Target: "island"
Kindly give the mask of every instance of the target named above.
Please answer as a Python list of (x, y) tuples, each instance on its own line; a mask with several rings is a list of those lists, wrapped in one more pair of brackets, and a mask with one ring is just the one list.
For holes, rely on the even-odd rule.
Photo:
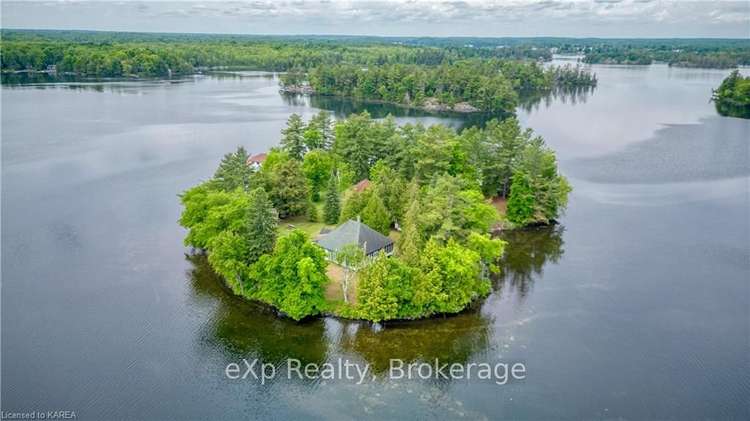
[(461, 312), (490, 292), (490, 275), (498, 270), (497, 261), (508, 245), (490, 234), (495, 230), (554, 223), (565, 208), (571, 187), (558, 170), (555, 154), (532, 130), (522, 128), (515, 117), (488, 122), (484, 128), (471, 127), (459, 132), (443, 125), (397, 124), (391, 116), (378, 121), (365, 112), (334, 122), (328, 112), (321, 112), (306, 122), (299, 115), (291, 114), (278, 147), (250, 154), (243, 146), (224, 156), (212, 178), (180, 194), (184, 209), (179, 222), (188, 230), (184, 243), (199, 253), (206, 253), (210, 264), (236, 295), (271, 305), (280, 314), (296, 320), (323, 314), (375, 322), (422, 318)]
[(393, 104), (430, 111), (465, 113), (513, 113), (521, 98), (538, 97), (554, 90), (593, 88), (597, 85), (597, 76), (581, 65), (543, 66), (534, 61), (519, 61), (488, 59), (469, 59), (435, 66), (408, 64), (396, 64), (369, 66), (342, 64), (313, 67), (306, 72), (296, 68), (280, 77), (282, 93), (331, 95)]
[(731, 74), (724, 79), (719, 87), (713, 91), (712, 99), (716, 106), (717, 112), (722, 115), (741, 118), (750, 119), (750, 77), (743, 77), (738, 70), (734, 70)]

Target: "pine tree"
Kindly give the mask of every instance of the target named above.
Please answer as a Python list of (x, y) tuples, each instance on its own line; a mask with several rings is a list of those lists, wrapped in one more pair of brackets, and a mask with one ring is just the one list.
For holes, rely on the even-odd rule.
[(411, 202), (403, 219), (402, 231), (397, 244), (397, 249), (400, 256), (405, 262), (411, 265), (415, 265), (419, 262), (419, 257), (422, 246), (422, 239), (419, 227), (418, 220), (421, 209), (418, 198), (415, 197)]
[(213, 181), (213, 185), (221, 190), (230, 191), (240, 188), (247, 190), (250, 186), (250, 182), (253, 171), (247, 164), (248, 155), (244, 147), (239, 146), (235, 152), (226, 154), (223, 158), (215, 173)]
[(386, 209), (379, 195), (373, 191), (370, 196), (365, 207), (362, 211), (362, 221), (373, 229), (385, 235), (388, 235), (390, 231), (390, 218)]
[(270, 197), (281, 218), (285, 218), (304, 214), (307, 209), (308, 199), (308, 194), (307, 182), (303, 174), (298, 161), (292, 160), (281, 163), (275, 168), (271, 177), (271, 192)]
[(507, 204), (507, 216), (510, 221), (517, 224), (524, 225), (533, 222), (535, 218), (535, 201), (534, 192), (531, 187), (529, 181), (529, 177), (522, 171), (517, 171), (514, 175), (512, 181), (509, 198)]
[(304, 132), (305, 134), (305, 125), (300, 114), (293, 114), (288, 118), (287, 127), (282, 132), (283, 136), (280, 142), (284, 150), (286, 150), (293, 159), (301, 160), (306, 150)]
[(338, 222), (340, 215), (340, 200), (337, 183), (337, 178), (334, 173), (329, 179), (324, 209), (324, 223), (332, 225)]
[(272, 251), (275, 244), (277, 232), (278, 218), (277, 212), (273, 207), (267, 193), (261, 188), (257, 188), (249, 193), (250, 199), (250, 203), (247, 214), (248, 216), (247, 230), (245, 236), (246, 241), (248, 245), (248, 263), (253, 263), (259, 259), (261, 255), (269, 253)]
[(317, 208), (315, 204), (312, 200), (309, 200), (307, 206), (307, 218), (309, 222), (318, 222), (319, 220), (319, 213)]

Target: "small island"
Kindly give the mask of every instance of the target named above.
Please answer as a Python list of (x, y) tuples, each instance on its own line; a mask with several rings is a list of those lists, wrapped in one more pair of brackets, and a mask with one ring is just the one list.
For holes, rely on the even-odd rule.
[(738, 70), (734, 70), (728, 77), (724, 79), (719, 87), (713, 93), (712, 99), (716, 106), (717, 112), (722, 115), (726, 116), (750, 119), (750, 77), (743, 77)]
[(490, 292), (490, 275), (498, 270), (496, 263), (507, 244), (491, 235), (494, 230), (553, 223), (566, 206), (570, 185), (558, 171), (555, 154), (529, 129), (523, 129), (516, 118), (490, 121), (485, 128), (468, 128), (459, 133), (445, 126), (397, 125), (392, 117), (377, 121), (365, 112), (334, 123), (329, 114), (323, 111), (307, 122), (294, 113), (282, 132), (281, 147), (250, 156), (242, 146), (224, 157), (213, 177), (181, 194), (184, 210), (179, 221), (188, 231), (184, 244), (207, 254), (209, 263), (235, 294), (273, 306), (278, 312), (295, 320), (322, 314), (376, 322), (420, 318), (460, 312)]
[(312, 94), (338, 96), (385, 103), (437, 112), (474, 113), (513, 113), (521, 98), (537, 97), (555, 90), (593, 88), (597, 85), (597, 76), (579, 65), (549, 66), (545, 67), (533, 61), (521, 61), (473, 59), (435, 66), (408, 64), (388, 64), (368, 67), (348, 64), (341, 64), (313, 67), (306, 72), (298, 67), (280, 76), (281, 91), (294, 94)]

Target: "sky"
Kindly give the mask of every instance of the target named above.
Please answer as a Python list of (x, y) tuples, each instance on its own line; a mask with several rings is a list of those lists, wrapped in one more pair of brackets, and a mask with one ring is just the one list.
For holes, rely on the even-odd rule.
[(75, 29), (118, 31), (261, 34), (332, 34), (399, 36), (522, 36), (616, 37), (635, 38), (676, 37), (705, 37), (750, 38), (750, 0), (731, 1), (653, 0), (337, 0), (159, 1), (88, 1), (68, 0), (46, 1), (2, 1), (0, 6), (2, 28)]

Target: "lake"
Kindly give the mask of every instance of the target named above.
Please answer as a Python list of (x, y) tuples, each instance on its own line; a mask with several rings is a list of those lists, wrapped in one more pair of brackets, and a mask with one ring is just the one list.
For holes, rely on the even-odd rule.
[[(299, 324), (277, 318), (264, 308), (231, 296), (201, 258), (183, 246), (178, 193), (211, 176), (223, 154), (242, 144), (253, 154), (278, 144), (279, 134), (291, 112), (308, 118), (324, 107), (339, 117), (366, 108), (379, 117), (395, 112), (398, 122), (445, 123), (457, 128), (483, 122), (478, 117), (438, 116), (401, 108), (333, 99), (282, 97), (272, 74), (250, 72), (192, 77), (175, 81), (81, 82), (2, 85), (2, 402), (4, 411), (74, 410), (79, 419), (462, 419), (750, 419), (750, 304), (750, 121), (719, 116), (708, 98), (729, 71), (651, 66), (593, 66), (600, 83), (595, 92), (554, 96), (518, 109), (521, 122), (543, 136), (558, 153), (561, 168), (574, 186), (567, 212), (558, 226), (504, 234), (509, 244), (491, 295), (472, 310), (454, 317), (393, 325), (379, 331), (366, 324), (323, 318)], [(370, 364), (380, 378), (364, 383), (277, 378), (262, 385), (253, 380), (229, 380), (224, 367), (243, 358), (279, 363), (289, 358), (318, 363), (345, 360)], [(389, 359), (468, 363), (524, 362), (528, 377), (502, 385), (480, 380), (385, 380)]]

